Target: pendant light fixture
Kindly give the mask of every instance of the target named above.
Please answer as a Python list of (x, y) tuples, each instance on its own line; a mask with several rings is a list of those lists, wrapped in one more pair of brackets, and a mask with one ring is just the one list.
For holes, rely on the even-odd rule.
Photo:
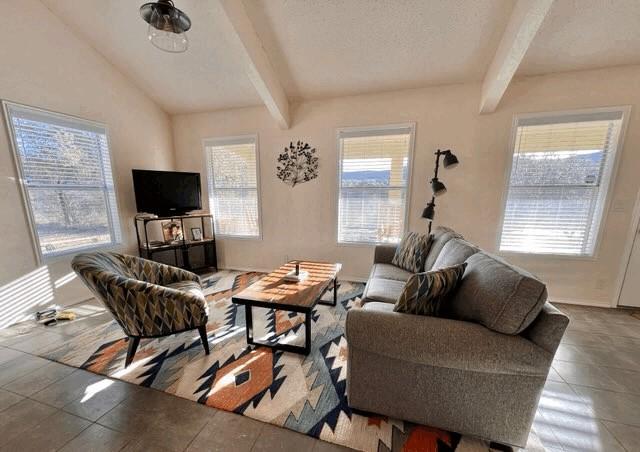
[(186, 33), (191, 27), (191, 21), (187, 15), (182, 11), (175, 7), (172, 0), (157, 0), (159, 1), (143, 4), (140, 9), (141, 17), (149, 24), (148, 29), (148, 38), (154, 46), (164, 51), (172, 53), (178, 53), (185, 52), (188, 48), (188, 39)]

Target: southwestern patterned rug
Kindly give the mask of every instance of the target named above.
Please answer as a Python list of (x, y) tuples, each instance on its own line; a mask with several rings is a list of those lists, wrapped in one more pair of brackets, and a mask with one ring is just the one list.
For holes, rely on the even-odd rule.
[[(210, 308), (208, 328), (211, 355), (205, 356), (196, 331), (152, 340), (143, 340), (132, 364), (124, 370), (124, 362), (127, 345), (122, 330), (114, 321), (101, 325), (75, 337), (61, 347), (45, 352), (44, 357), (99, 374), (145, 386), (297, 431), (330, 442), (365, 451), (407, 451), (457, 452), (490, 450), (487, 443), (441, 430), (377, 416), (366, 416), (354, 413), (348, 408), (346, 390), (346, 362), (348, 355), (344, 326), (347, 310), (359, 307), (364, 284), (343, 282), (338, 290), (338, 307), (318, 305), (312, 318), (312, 352), (307, 356), (281, 352), (262, 347), (248, 347), (246, 343), (244, 310), (231, 303), (231, 296), (262, 276), (256, 273), (220, 272), (205, 281), (205, 291)], [(256, 337), (262, 340), (276, 338), (294, 343), (303, 340), (302, 316), (279, 311), (254, 309), (254, 325)], [(333, 293), (326, 293), (325, 298), (330, 301)]]

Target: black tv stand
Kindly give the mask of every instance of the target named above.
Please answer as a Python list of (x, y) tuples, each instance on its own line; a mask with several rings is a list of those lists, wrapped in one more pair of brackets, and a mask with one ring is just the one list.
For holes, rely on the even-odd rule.
[[(138, 245), (139, 257), (154, 260), (154, 255), (161, 252), (173, 251), (174, 265), (195, 272), (200, 272), (212, 269), (217, 270), (217, 257), (215, 243), (215, 237), (212, 214), (207, 213), (189, 214), (181, 215), (171, 214), (167, 216), (148, 217), (142, 216), (136, 216), (134, 220)], [(167, 222), (165, 221), (179, 222), (183, 235), (183, 239), (169, 242), (163, 241), (149, 241), (149, 224), (156, 222)], [(200, 246), (204, 252), (204, 265), (197, 267), (191, 266), (190, 250)], [(192, 222), (198, 221), (202, 234), (202, 240), (189, 239), (191, 231), (185, 231), (185, 222)], [(145, 235), (141, 239), (141, 233)]]
[[(183, 211), (173, 210), (175, 211), (161, 212), (157, 212), (156, 214), (158, 218), (156, 219), (177, 219), (183, 217), (190, 217), (191, 215), (190, 211)], [(192, 214), (197, 216), (199, 214)], [(144, 214), (139, 214), (142, 215)]]

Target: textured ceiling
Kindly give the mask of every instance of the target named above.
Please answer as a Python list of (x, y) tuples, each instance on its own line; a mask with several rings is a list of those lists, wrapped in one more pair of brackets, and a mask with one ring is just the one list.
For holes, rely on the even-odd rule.
[(176, 5), (192, 18), (193, 26), (187, 34), (190, 42), (188, 51), (181, 54), (171, 54), (155, 49), (147, 39), (147, 24), (140, 18), (139, 9), (144, 0), (41, 0), (45, 5), (150, 96), (169, 113), (189, 112), (261, 104), (260, 99), (246, 74), (233, 42), (227, 38), (231, 32), (217, 0), (176, 0)]
[(511, 0), (454, 0), (444, 1), (404, 0), (295, 1), (283, 0), (255, 0), (245, 2), (250, 17), (279, 76), (288, 95), (295, 98), (313, 98), (473, 80), (481, 80), (493, 56), (514, 4)]
[(530, 75), (605, 67), (640, 63), (640, 0), (556, 0), (541, 27), (518, 70), (518, 75)]
[[(516, 0), (238, 0), (244, 4), (284, 89), (290, 99), (309, 99), (448, 83), (482, 80), (495, 52)], [(147, 26), (139, 16), (138, 9), (143, 0), (41, 0), (51, 11), (113, 64), (169, 113), (194, 112), (262, 104), (246, 72), (237, 40), (231, 39), (232, 31), (217, 0), (175, 0), (176, 5), (192, 17), (193, 27), (189, 32), (190, 48), (185, 54), (168, 54), (155, 49), (146, 39)], [(518, 76), (640, 63), (640, 0), (556, 0), (518, 70)]]

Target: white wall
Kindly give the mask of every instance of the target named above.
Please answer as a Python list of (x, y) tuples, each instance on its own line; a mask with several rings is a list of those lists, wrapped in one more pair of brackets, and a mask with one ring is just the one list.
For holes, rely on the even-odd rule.
[[(416, 142), (410, 203), (410, 230), (425, 230), (426, 224), (420, 217), (429, 195), (427, 183), (433, 172), (433, 152), (438, 148), (452, 148), (462, 162), (454, 171), (443, 170), (441, 177), (450, 191), (438, 200), (437, 223), (451, 226), (485, 249), (495, 251), (505, 183), (506, 166), (510, 159), (509, 141), (513, 115), (519, 113), (621, 105), (633, 106), (613, 193), (613, 207), (605, 217), (603, 238), (597, 257), (591, 260), (526, 256), (508, 258), (535, 273), (548, 283), (551, 298), (603, 305), (611, 304), (634, 201), (640, 182), (637, 175), (640, 168), (640, 122), (637, 111), (640, 106), (640, 65), (527, 78), (514, 81), (495, 114), (478, 115), (480, 85), (475, 83), (443, 86), (305, 102), (292, 107), (293, 126), (288, 130), (280, 130), (265, 108), (255, 107), (172, 117), (177, 169), (205, 172), (201, 139), (257, 133), (259, 137), (263, 224), (263, 240), (218, 240), (219, 261), (222, 267), (269, 269), (282, 263), (286, 257), (330, 260), (344, 263), (344, 275), (366, 278), (372, 261), (373, 248), (369, 246), (336, 246), (336, 210), (337, 164), (336, 128), (417, 121)], [(275, 178), (276, 157), (288, 141), (305, 140), (317, 149), (320, 160), (320, 175), (316, 180), (291, 188)]]
[[(109, 126), (111, 150), (114, 163), (114, 173), (124, 238), (124, 249), (132, 251), (135, 238), (132, 222), (135, 206), (131, 176), (131, 167), (172, 169), (174, 165), (170, 120), (167, 115), (91, 47), (81, 40), (64, 24), (37, 0), (3, 1), (0, 19), (0, 98), (56, 111), (105, 123)], [(8, 137), (3, 126), (0, 131), (0, 225), (2, 231), (0, 247), (0, 327), (21, 313), (32, 311), (55, 300), (58, 304), (71, 304), (91, 295), (76, 278), (67, 282), (63, 277), (71, 272), (68, 258), (42, 267), (37, 266), (18, 183)]]
[[(514, 81), (495, 114), (478, 115), (480, 84), (461, 84), (306, 102), (292, 106), (293, 126), (288, 130), (279, 129), (265, 108), (259, 107), (177, 116), (171, 119), (125, 77), (36, 0), (4, 2), (0, 23), (0, 98), (108, 123), (126, 251), (134, 252), (135, 238), (131, 220), (135, 210), (130, 170), (134, 167), (204, 171), (202, 138), (257, 133), (259, 137), (263, 211), (263, 240), (219, 240), (218, 247), (221, 266), (268, 269), (282, 263), (286, 256), (342, 261), (345, 276), (365, 278), (372, 260), (372, 246), (336, 246), (336, 211), (337, 165), (335, 128), (417, 121), (416, 144), (410, 201), (410, 230), (425, 230), (426, 224), (419, 216), (428, 198), (427, 182), (433, 170), (433, 152), (437, 147), (454, 149), (462, 163), (457, 169), (441, 173), (450, 191), (439, 202), (437, 223), (450, 225), (486, 249), (495, 250), (507, 166), (510, 156), (508, 145), (513, 114), (518, 113), (631, 104), (633, 108), (614, 188), (612, 208), (606, 215), (602, 242), (596, 259), (588, 260), (525, 256), (508, 259), (533, 271), (548, 283), (552, 298), (606, 305), (612, 300), (634, 202), (639, 186), (640, 146), (640, 67), (634, 66), (534, 77)], [(0, 326), (11, 318), (52, 302), (68, 304), (90, 295), (76, 279), (64, 280), (70, 272), (68, 258), (43, 267), (37, 267), (7, 135), (2, 127), (0, 141), (0, 228), (3, 232), (0, 256)], [(275, 178), (276, 156), (287, 142), (302, 138), (317, 148), (320, 159), (320, 178), (292, 189)]]

